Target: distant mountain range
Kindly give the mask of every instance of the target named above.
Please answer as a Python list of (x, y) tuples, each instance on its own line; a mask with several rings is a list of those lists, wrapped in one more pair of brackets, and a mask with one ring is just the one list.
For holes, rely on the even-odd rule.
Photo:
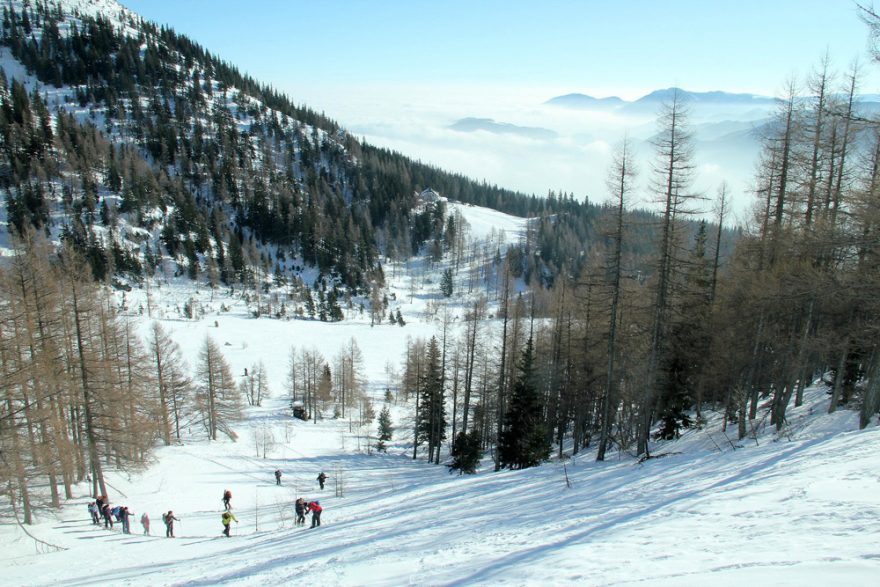
[(558, 106), (575, 109), (592, 109), (607, 108), (612, 109), (620, 107), (627, 103), (624, 99), (615, 96), (599, 98), (579, 93), (572, 93), (560, 96), (549, 99), (546, 103)]
[(469, 117), (460, 119), (448, 127), (453, 130), (461, 132), (472, 132), (483, 131), (495, 134), (511, 134), (539, 140), (552, 140), (558, 136), (556, 132), (549, 129), (538, 127), (528, 127), (520, 126), (508, 123), (498, 122), (492, 119), (484, 118)]
[(771, 105), (777, 103), (775, 98), (747, 93), (730, 93), (721, 91), (699, 92), (692, 92), (673, 87), (654, 91), (638, 99), (634, 103), (656, 103), (670, 100), (675, 92), (679, 93), (684, 99), (699, 103), (720, 104)]
[[(600, 98), (580, 93), (572, 93), (554, 97), (546, 101), (545, 104), (576, 110), (611, 111), (633, 114), (655, 114), (659, 105), (670, 100), (676, 90), (686, 102), (700, 108), (718, 108), (735, 109), (741, 112), (743, 108), (753, 108), (757, 111), (768, 111), (777, 104), (777, 98), (748, 93), (733, 93), (721, 91), (693, 92), (674, 87), (654, 91), (633, 101), (628, 101), (616, 96)], [(880, 111), (880, 94), (864, 94), (859, 97), (857, 109), (862, 115), (874, 114)]]
[(721, 91), (699, 92), (691, 92), (675, 87), (664, 89), (656, 90), (634, 101), (627, 101), (616, 96), (600, 98), (578, 93), (573, 93), (551, 98), (546, 104), (573, 109), (593, 110), (654, 111), (659, 104), (670, 100), (675, 91), (687, 101), (693, 104), (719, 106), (750, 106), (766, 108), (771, 107), (777, 102), (775, 98), (746, 93), (730, 93)]

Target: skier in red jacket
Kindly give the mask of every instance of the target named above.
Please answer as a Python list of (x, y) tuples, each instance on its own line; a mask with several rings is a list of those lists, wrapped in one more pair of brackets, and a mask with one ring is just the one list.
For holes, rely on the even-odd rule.
[(316, 501), (309, 502), (306, 507), (306, 513), (312, 512), (312, 523), (311, 528), (317, 527), (321, 525), (320, 520), (322, 509), (318, 500), (314, 500)]

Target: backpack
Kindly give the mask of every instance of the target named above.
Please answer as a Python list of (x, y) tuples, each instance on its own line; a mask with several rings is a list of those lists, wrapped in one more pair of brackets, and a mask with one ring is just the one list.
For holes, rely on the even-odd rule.
[(227, 490), (224, 492), (223, 499), (231, 499), (232, 496), (231, 491)]
[(169, 523), (169, 519), (168, 518), (167, 513), (163, 513), (162, 516), (162, 520), (166, 525)]

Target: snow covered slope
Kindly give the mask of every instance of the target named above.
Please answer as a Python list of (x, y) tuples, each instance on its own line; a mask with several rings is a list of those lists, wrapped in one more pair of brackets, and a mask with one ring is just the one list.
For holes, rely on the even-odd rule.
[[(64, 550), (36, 545), (13, 525), (0, 528), (4, 554), (0, 567), (2, 585), (279, 585), (303, 582), (326, 585), (576, 585), (874, 585), (880, 570), (880, 504), (878, 486), (880, 427), (858, 432), (854, 413), (843, 411), (828, 416), (824, 389), (812, 389), (804, 406), (792, 410), (788, 435), (777, 437), (768, 429), (740, 443), (730, 442), (711, 413), (706, 429), (688, 431), (680, 440), (653, 447), (656, 458), (640, 464), (623, 454), (597, 464), (590, 450), (565, 463), (554, 462), (531, 470), (494, 472), (488, 459), (477, 476), (450, 475), (444, 467), (411, 460), (406, 404), (394, 404), (395, 438), (387, 454), (367, 454), (364, 437), (344, 419), (303, 422), (290, 418), (283, 392), (283, 352), (289, 344), (316, 345), (329, 356), (336, 342), (355, 335), (364, 350), (372, 393), (379, 408), (385, 385), (383, 358), (397, 363), (406, 335), (426, 335), (434, 325), (412, 321), (403, 329), (387, 324), (373, 328), (356, 321), (338, 324), (297, 321), (256, 320), (233, 311), (198, 322), (164, 321), (192, 361), (205, 332), (212, 332), (236, 373), (259, 359), (266, 362), (275, 396), (238, 427), (239, 442), (193, 443), (158, 449), (154, 465), (136, 474), (109, 473), (112, 501), (153, 518), (152, 536), (143, 536), (137, 522), (131, 535), (92, 526), (87, 516), (88, 486), (56, 516), (42, 510), (31, 534)], [(320, 499), (325, 510), (321, 529), (294, 528), (292, 502), (299, 496)], [(220, 536), (221, 493), (232, 489), (234, 512), (240, 521), (229, 540)], [(180, 519), (174, 540), (164, 538), (159, 515), (171, 508)], [(324, 491), (319, 489), (314, 477), (323, 470), (331, 477)], [(284, 484), (276, 487), (272, 473), (280, 467)], [(262, 458), (267, 434), (273, 441)]]
[(450, 214), (459, 211), (468, 223), (471, 237), (478, 240), (492, 240), (493, 230), (496, 236), (504, 236), (504, 242), (515, 243), (522, 239), (529, 220), (487, 208), (454, 202), (448, 202), (448, 210)]

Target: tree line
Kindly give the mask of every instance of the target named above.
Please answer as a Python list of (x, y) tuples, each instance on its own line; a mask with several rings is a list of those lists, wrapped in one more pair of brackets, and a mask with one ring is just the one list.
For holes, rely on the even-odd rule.
[(46, 492), (51, 506), (59, 507), (61, 498), (71, 499), (73, 485), (89, 479), (94, 495), (108, 495), (103, 471), (108, 467), (128, 469), (145, 466), (156, 443), (168, 445), (184, 437), (217, 439), (220, 434), (236, 437), (231, 426), (239, 417), (245, 387), (234, 377), (216, 342), (206, 337), (192, 377), (179, 348), (159, 323), (154, 323), (146, 337), (140, 337), (132, 323), (119, 316), (111, 293), (92, 278), (87, 261), (67, 246), (57, 253), (42, 235), (30, 232), (15, 244), (14, 254), (0, 271), (0, 366), (4, 375), (0, 385), (0, 492), (21, 512), (24, 523), (32, 523), (34, 507), (39, 507)]
[(555, 448), (559, 457), (593, 447), (600, 461), (613, 449), (644, 459), (651, 458), (651, 441), (678, 437), (683, 429), (703, 426), (707, 411), (721, 415), (724, 431), (739, 440), (769, 425), (782, 435), (791, 423), (786, 410), (803, 402), (805, 388), (817, 381), (826, 383), (831, 412), (844, 407), (860, 411), (860, 426), (867, 426), (880, 410), (880, 304), (880, 123), (861, 113), (857, 101), (858, 73), (856, 69), (836, 78), (825, 59), (800, 88), (792, 84), (772, 121), (765, 128), (750, 220), (730, 256), (721, 255), (730, 194), (723, 183), (714, 196), (714, 225), (693, 218), (707, 211), (711, 199), (693, 189), (695, 169), (688, 103), (676, 93), (660, 112), (648, 188), (661, 213), (654, 217), (653, 252), (647, 260), (626, 247), (634, 228), (626, 210), (632, 198), (637, 174), (630, 144), (621, 144), (608, 174), (608, 189), (616, 204), (595, 228), (604, 236), (589, 249), (579, 274), (557, 275), (553, 289), (532, 288), (526, 296), (514, 290), (520, 251), (508, 249), (498, 273), (505, 276), (499, 310), (490, 322), (485, 299), (469, 303), (464, 325), (452, 330), (441, 315), (441, 339), (414, 343), (407, 355), (402, 386), (415, 401), (414, 459), (421, 445), (433, 463), (449, 429), (453, 467), (472, 470), (473, 454), (491, 450), (497, 468), (530, 466), (544, 460)]

